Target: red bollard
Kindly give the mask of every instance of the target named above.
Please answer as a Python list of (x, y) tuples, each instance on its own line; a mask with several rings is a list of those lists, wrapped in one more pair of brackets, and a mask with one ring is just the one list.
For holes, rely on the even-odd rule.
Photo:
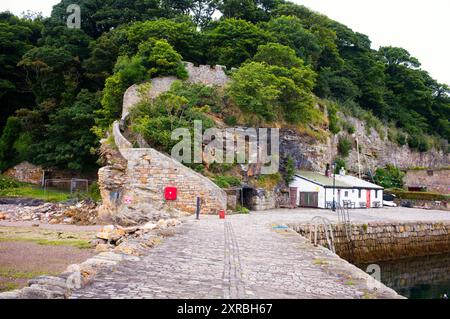
[(221, 219), (225, 219), (225, 210), (220, 210), (219, 213), (219, 218)]

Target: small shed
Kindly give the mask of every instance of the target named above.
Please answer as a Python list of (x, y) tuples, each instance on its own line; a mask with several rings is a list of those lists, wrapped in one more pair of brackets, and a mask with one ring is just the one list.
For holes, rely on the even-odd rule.
[(353, 176), (342, 174), (336, 174), (334, 182), (332, 174), (327, 175), (311, 171), (298, 171), (290, 185), (290, 191), (292, 206), (300, 207), (323, 208), (332, 208), (333, 198), (337, 205), (348, 205), (352, 208), (361, 208), (382, 207), (383, 199), (383, 187), (377, 185), (363, 180)]

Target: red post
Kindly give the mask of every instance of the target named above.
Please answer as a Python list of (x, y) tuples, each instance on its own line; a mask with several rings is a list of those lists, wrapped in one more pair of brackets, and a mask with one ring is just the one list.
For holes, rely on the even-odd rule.
[(225, 219), (225, 210), (220, 210), (219, 213), (219, 218), (221, 219)]

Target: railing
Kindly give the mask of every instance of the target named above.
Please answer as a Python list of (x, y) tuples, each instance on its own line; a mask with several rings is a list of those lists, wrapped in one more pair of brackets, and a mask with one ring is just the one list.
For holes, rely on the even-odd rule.
[(337, 204), (336, 211), (338, 215), (338, 224), (342, 224), (344, 227), (346, 234), (347, 240), (350, 241), (351, 237), (352, 227), (349, 214), (349, 205), (345, 204), (342, 206)]
[(335, 251), (334, 240), (333, 229), (330, 221), (326, 218), (319, 216), (317, 216), (312, 219), (313, 225), (313, 230), (311, 229), (312, 225), (310, 225), (310, 240), (312, 243), (312, 232), (314, 232), (314, 245), (317, 246), (318, 228), (319, 225), (322, 225), (324, 229), (324, 232), (329, 249), (334, 253), (337, 251)]

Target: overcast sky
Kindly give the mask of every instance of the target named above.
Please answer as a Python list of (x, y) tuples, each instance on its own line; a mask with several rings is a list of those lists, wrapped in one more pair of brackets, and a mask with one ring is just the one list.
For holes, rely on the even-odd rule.
[[(292, 1), (306, 6), (346, 25), (354, 30), (368, 35), (372, 41), (373, 48), (390, 45), (403, 47), (420, 60), (423, 68), (439, 81), (450, 85), (450, 41), (447, 33), (450, 29), (450, 0), (294, 0)], [(29, 10), (41, 12), (46, 16), (50, 14), (52, 6), (60, 0), (14, 0), (10, 1), (2, 0), (0, 4), (0, 11), (8, 10), (16, 14)]]

